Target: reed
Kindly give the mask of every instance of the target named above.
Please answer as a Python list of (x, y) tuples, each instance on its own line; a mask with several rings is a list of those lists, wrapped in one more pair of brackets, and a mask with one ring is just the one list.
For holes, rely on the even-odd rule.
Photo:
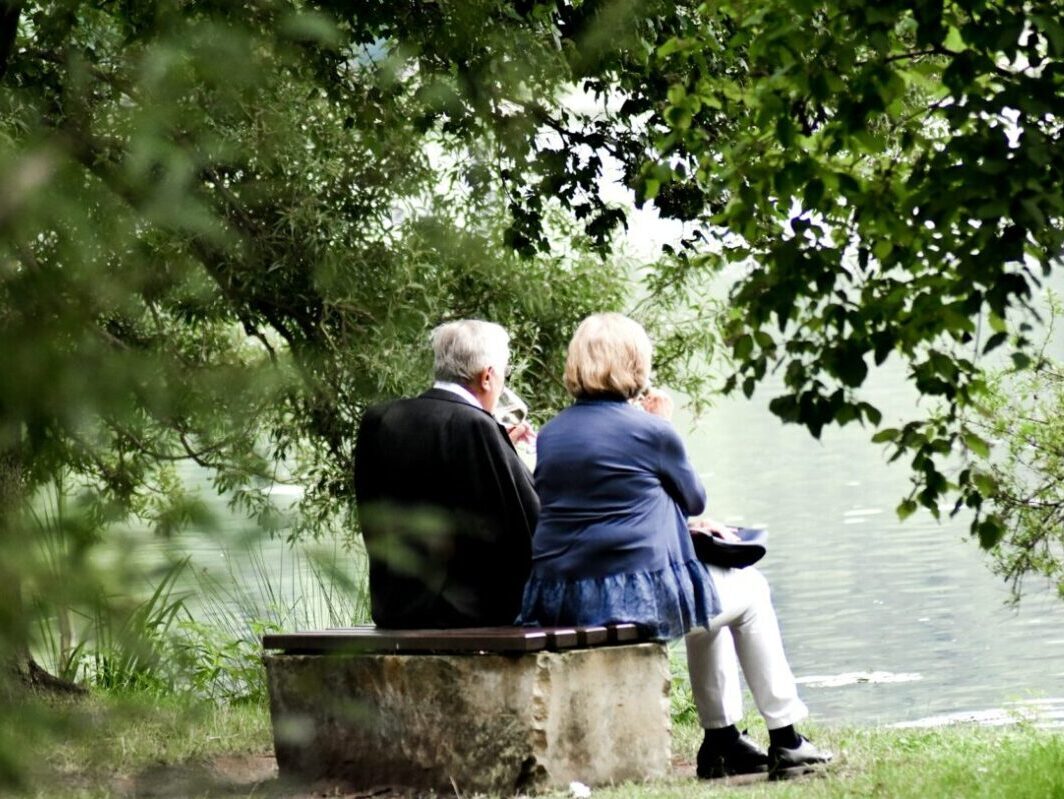
[(264, 702), (266, 698), (265, 675), (261, 660), (261, 636), (267, 632), (346, 626), (369, 621), (369, 607), (365, 576), (367, 567), (364, 553), (356, 548), (312, 546), (270, 547), (262, 541), (224, 553), (225, 568), (219, 573), (194, 570), (195, 601), (186, 604), (173, 649), (191, 689), (199, 696), (223, 702)]
[(210, 570), (194, 565), (190, 555), (167, 556), (153, 568), (127, 563), (124, 572), (108, 565), (109, 580), (95, 579), (92, 564), (83, 558), (86, 539), (124, 563), (146, 535), (146, 526), (134, 527), (129, 540), (120, 542), (118, 532), (72, 500), (62, 477), (40, 491), (27, 512), (27, 523), (33, 526), (34, 554), (46, 584), (32, 598), (34, 637), (32, 653), (39, 664), (58, 677), (110, 692), (184, 693), (221, 702), (252, 702), (265, 700), (265, 681), (261, 660), (261, 637), (266, 631), (344, 626), (369, 619), (365, 551), (336, 543), (276, 545), (256, 529), (217, 544), (223, 568)]
[(108, 526), (91, 504), (72, 497), (67, 475), (62, 473), (42, 488), (25, 510), (25, 523), (32, 529), (32, 545), (26, 556), (31, 559), (37, 579), (24, 587), (33, 635), (30, 650), (35, 660), (53, 674), (67, 680), (110, 690), (166, 690), (174, 687), (164, 653), (175, 622), (184, 607), (185, 595), (178, 586), (188, 559), (171, 560), (136, 582), (140, 590), (130, 590), (132, 572), (102, 570), (86, 554), (99, 542)]

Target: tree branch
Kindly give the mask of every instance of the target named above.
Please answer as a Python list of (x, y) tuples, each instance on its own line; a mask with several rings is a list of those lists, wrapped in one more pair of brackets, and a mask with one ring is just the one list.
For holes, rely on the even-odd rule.
[(931, 55), (940, 55), (953, 54), (949, 51), (945, 51), (941, 48), (932, 47), (927, 49), (910, 51), (902, 53), (898, 53), (884, 58), (872, 58), (855, 62), (855, 66), (866, 66), (873, 63), (889, 63), (902, 60), (906, 60)]

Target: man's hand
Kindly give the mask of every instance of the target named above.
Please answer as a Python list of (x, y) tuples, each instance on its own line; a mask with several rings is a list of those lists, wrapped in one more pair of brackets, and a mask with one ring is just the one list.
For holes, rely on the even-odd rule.
[(671, 420), (673, 409), (673, 401), (670, 395), (661, 389), (652, 388), (638, 400), (639, 404), (648, 412), (667, 420)]
[(535, 442), (536, 438), (536, 434), (531, 424), (527, 422), (522, 422), (506, 430), (511, 441), (515, 446), (523, 442), (531, 444)]
[(741, 541), (740, 537), (735, 533), (735, 529), (717, 521), (706, 519), (688, 519), (688, 528), (693, 532), (712, 535), (725, 541), (732, 542), (737, 542)]

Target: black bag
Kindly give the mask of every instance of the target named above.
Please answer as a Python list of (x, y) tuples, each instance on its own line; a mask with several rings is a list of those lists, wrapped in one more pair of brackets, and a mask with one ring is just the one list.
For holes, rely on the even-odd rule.
[(726, 541), (711, 534), (692, 530), (691, 535), (697, 557), (704, 563), (727, 568), (744, 568), (757, 562), (765, 555), (768, 533), (764, 528), (733, 528), (734, 533), (740, 537), (741, 541)]

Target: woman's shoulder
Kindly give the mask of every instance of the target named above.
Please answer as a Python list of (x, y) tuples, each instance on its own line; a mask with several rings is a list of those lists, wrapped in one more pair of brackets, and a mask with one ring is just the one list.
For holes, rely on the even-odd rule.
[(562, 426), (571, 425), (580, 426), (606, 422), (610, 419), (638, 412), (636, 408), (626, 401), (612, 400), (577, 400), (562, 410), (543, 426), (544, 431), (550, 426)]
[(597, 436), (607, 431), (614, 440), (619, 436), (645, 442), (652, 440), (661, 442), (663, 438), (674, 437), (678, 435), (670, 422), (647, 412), (637, 406), (626, 401), (578, 401), (561, 411), (544, 425), (539, 434), (541, 440), (545, 435), (548, 439), (553, 435), (563, 435), (567, 438), (580, 438), (586, 436)]

